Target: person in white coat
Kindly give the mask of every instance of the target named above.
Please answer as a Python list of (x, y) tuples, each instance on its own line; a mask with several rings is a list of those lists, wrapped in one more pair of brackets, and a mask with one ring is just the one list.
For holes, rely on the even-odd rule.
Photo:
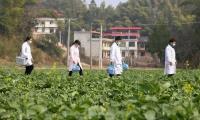
[(79, 72), (80, 76), (83, 76), (83, 69), (80, 61), (79, 48), (81, 44), (82, 43), (78, 40), (75, 40), (70, 48), (69, 64), (69, 76), (72, 76), (73, 71), (72, 68), (73, 70), (73, 65), (76, 64), (80, 67), (80, 71)]
[(176, 53), (174, 48), (176, 45), (176, 40), (173, 38), (169, 40), (169, 43), (165, 49), (165, 67), (164, 74), (170, 77), (170, 76), (174, 76), (172, 75), (176, 74), (176, 63), (177, 65), (176, 57)]
[(26, 58), (26, 62), (25, 69), (26, 67), (25, 73), (26, 75), (30, 75), (34, 67), (33, 64), (33, 58), (32, 57), (30, 44), (32, 43), (32, 38), (29, 36), (28, 36), (22, 45), (21, 54), (22, 57)]
[[(121, 51), (119, 46), (121, 39), (121, 37), (116, 37), (114, 42), (113, 43), (111, 47), (110, 54), (110, 61), (111, 63), (114, 67), (114, 73), (116, 74), (113, 74), (119, 76), (121, 75), (123, 71), (122, 66), (122, 58)], [(109, 76), (111, 77), (114, 76), (110, 74)]]

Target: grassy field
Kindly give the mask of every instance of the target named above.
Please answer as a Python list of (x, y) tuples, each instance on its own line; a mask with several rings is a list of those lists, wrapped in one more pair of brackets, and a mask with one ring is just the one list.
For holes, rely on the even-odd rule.
[(189, 120), (187, 119), (198, 120), (200, 116), (200, 70), (179, 70), (176, 76), (169, 78), (163, 76), (163, 71), (159, 70), (133, 70), (125, 71), (123, 75), (119, 78), (109, 78), (105, 71), (84, 71), (84, 77), (79, 77), (77, 73), (71, 78), (67, 76), (67, 71), (55, 69), (47, 70), (35, 70), (31, 76), (24, 76), (22, 70), (10, 70), (0, 69), (0, 119), (17, 119), (21, 120), (25, 119), (42, 120), (55, 120), (59, 119), (74, 120), (89, 120), (87, 119), (96, 120), (141, 120), (145, 119), (150, 120)]

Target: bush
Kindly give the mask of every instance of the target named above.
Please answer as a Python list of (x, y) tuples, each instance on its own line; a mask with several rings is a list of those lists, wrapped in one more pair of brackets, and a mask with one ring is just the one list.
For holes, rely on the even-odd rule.
[(0, 57), (7, 60), (14, 61), (15, 61), (15, 57), (19, 54), (21, 47), (22, 42), (18, 41), (21, 39), (19, 38), (13, 37), (11, 38), (2, 38), (2, 40), (0, 42)]
[(45, 52), (52, 57), (57, 58), (63, 57), (62, 56), (63, 50), (57, 46), (57, 44), (58, 38), (54, 35), (48, 35), (39, 39), (39, 42), (36, 43), (36, 47), (40, 49)]

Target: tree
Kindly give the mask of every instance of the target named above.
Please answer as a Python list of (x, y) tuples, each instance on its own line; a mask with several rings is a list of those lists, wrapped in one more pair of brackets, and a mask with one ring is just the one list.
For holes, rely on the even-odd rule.
[(30, 0), (32, 1), (26, 0), (0, 0), (0, 34), (7, 35), (14, 35), (20, 33), (16, 31), (18, 31), (23, 32), (19, 30), (21, 29), (20, 23), (24, 20), (23, 19), (25, 13), (26, 5), (32, 5), (38, 0)]

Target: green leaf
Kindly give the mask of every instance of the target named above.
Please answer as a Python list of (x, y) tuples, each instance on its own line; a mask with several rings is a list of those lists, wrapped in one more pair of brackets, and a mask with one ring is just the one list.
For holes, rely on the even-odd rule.
[(158, 100), (156, 96), (154, 96), (146, 95), (145, 100), (150, 101), (152, 101), (157, 102)]
[(47, 108), (45, 106), (41, 105), (36, 105), (32, 107), (32, 109), (39, 113), (40, 114), (41, 114), (47, 111)]
[(154, 111), (150, 110), (145, 113), (144, 114), (145, 118), (148, 120), (155, 120), (156, 115), (155, 117), (156, 113)]
[(162, 90), (163, 89), (167, 89), (171, 86), (170, 82), (167, 82), (161, 85)]

